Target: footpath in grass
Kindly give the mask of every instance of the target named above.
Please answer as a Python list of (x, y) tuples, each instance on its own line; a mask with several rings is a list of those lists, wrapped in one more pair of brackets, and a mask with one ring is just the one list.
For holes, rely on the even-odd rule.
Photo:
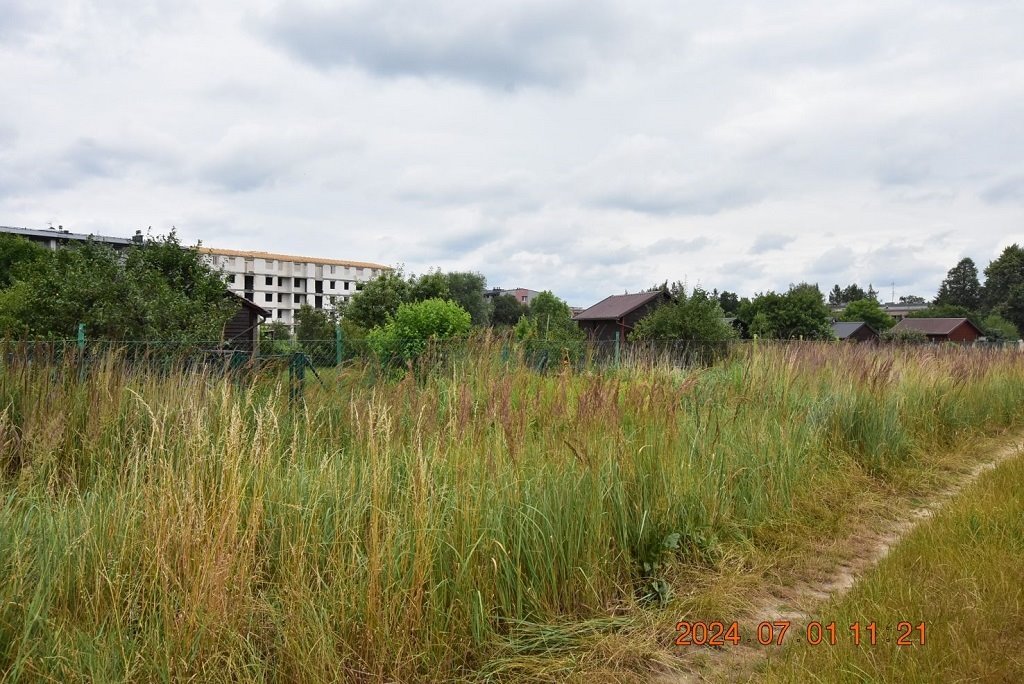
[[(906, 537), (847, 594), (825, 606), (813, 619), (822, 628), (793, 624), (793, 637), (752, 679), (758, 682), (1024, 682), (1024, 457), (1017, 455), (984, 474)], [(832, 645), (831, 627), (834, 623), (836, 644)], [(852, 626), (860, 632), (859, 646)]]

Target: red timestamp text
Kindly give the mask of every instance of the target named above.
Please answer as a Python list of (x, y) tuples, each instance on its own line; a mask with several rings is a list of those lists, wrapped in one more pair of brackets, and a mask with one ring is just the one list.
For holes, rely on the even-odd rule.
[(924, 622), (899, 621), (894, 628), (886, 628), (873, 621), (839, 625), (835, 622), (810, 621), (804, 625), (795, 625), (789, 620), (761, 621), (745, 635), (738, 622), (715, 621), (681, 621), (676, 624), (675, 646), (701, 646), (722, 647), (754, 642), (762, 646), (780, 646), (792, 639), (814, 646), (823, 645), (831, 646), (844, 642), (859, 646), (872, 646), (882, 643), (894, 643), (899, 647), (925, 646), (927, 642), (927, 628)]

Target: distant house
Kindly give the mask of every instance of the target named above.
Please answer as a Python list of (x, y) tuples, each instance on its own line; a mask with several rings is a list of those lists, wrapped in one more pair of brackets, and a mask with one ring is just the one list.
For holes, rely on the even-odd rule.
[(252, 353), (257, 349), (259, 325), (266, 319), (271, 318), (271, 312), (235, 293), (228, 292), (227, 296), (238, 306), (234, 315), (225, 325), (223, 336), (226, 347), (237, 350)]
[(613, 340), (617, 331), (623, 341), (638, 322), (662, 304), (671, 300), (671, 295), (661, 290), (650, 292), (610, 296), (572, 317), (577, 323), (593, 340)]
[(530, 304), (537, 295), (542, 292), (525, 288), (504, 289), (495, 287), (484, 292), (484, 297), (492, 299), (504, 295), (511, 295), (520, 303), (526, 305)]
[(946, 342), (971, 343), (982, 337), (984, 333), (966, 318), (904, 318), (897, 323), (893, 330), (898, 332), (908, 330), (924, 333), (933, 342)]
[(879, 340), (879, 335), (877, 331), (865, 322), (847, 322), (837, 321), (832, 324), (833, 332), (836, 338), (841, 341), (864, 342), (871, 342)]

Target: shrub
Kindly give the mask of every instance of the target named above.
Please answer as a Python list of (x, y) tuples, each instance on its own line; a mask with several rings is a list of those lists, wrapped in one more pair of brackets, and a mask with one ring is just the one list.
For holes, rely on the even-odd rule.
[(371, 330), (366, 337), (367, 345), (383, 363), (403, 364), (413, 361), (424, 352), (430, 341), (448, 339), (468, 332), (471, 326), (471, 315), (454, 302), (438, 299), (429, 299), (421, 302), (401, 304), (394, 315), (384, 326)]
[(893, 328), (881, 334), (881, 339), (887, 342), (901, 344), (920, 344), (927, 343), (929, 340), (926, 334), (918, 330), (906, 329), (897, 329)]

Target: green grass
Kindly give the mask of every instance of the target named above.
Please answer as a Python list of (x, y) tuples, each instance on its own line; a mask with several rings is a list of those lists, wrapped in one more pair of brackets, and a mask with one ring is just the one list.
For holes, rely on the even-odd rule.
[[(839, 629), (836, 646), (791, 643), (755, 680), (770, 682), (1024, 682), (1024, 458), (1018, 456), (983, 474), (980, 479), (917, 528), (855, 586), (847, 596), (825, 607), (815, 619), (824, 624), (834, 622)], [(878, 627), (877, 645), (854, 646), (848, 627), (856, 622), (865, 625), (873, 620)], [(911, 646), (897, 646), (895, 627), (902, 621), (925, 625), (924, 646), (915, 628)]]
[(846, 533), (859, 517), (891, 514), (894, 499), (930, 492), (942, 478), (949, 448), (1020, 424), (1024, 413), (1024, 355), (955, 349), (866, 349), (846, 345), (796, 344), (746, 349), (713, 368), (690, 372), (638, 366), (600, 373), (561, 370), (542, 376), (485, 346), (434, 372), (383, 383), (362, 367), (324, 374), (325, 386), (309, 382), (304, 408), (289, 413), (286, 388), (269, 381), (246, 387), (201, 373), (146, 373), (109, 358), (80, 381), (77, 369), (38, 363), (6, 364), (0, 373), (0, 680), (424, 681), (494, 679), (543, 681), (643, 677), (653, 661), (664, 659), (675, 618), (740, 615), (763, 584), (806, 572), (809, 559), (829, 559), (823, 544)]

